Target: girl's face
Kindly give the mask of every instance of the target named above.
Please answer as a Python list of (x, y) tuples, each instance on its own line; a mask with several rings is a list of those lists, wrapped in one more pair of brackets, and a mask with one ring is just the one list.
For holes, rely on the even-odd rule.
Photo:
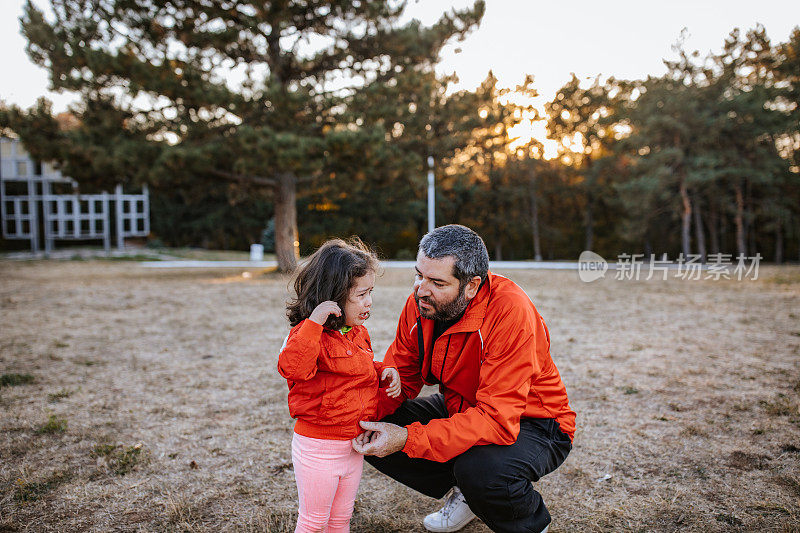
[(347, 300), (344, 307), (345, 323), (348, 326), (354, 326), (361, 325), (369, 318), (372, 301), (372, 293), (374, 286), (375, 276), (374, 272), (369, 272), (363, 276), (355, 279), (354, 283), (349, 292)]

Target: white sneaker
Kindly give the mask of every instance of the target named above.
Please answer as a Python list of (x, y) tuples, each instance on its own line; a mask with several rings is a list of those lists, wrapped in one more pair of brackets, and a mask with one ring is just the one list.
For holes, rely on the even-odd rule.
[(477, 516), (471, 511), (462, 494), (458, 488), (455, 487), (447, 494), (444, 506), (437, 512), (427, 515), (424, 520), (424, 527), (429, 531), (437, 533), (452, 532), (460, 530)]

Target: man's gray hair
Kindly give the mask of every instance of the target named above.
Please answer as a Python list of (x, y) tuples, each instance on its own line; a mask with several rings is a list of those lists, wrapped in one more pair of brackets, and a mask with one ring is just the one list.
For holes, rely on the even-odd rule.
[(419, 249), (427, 258), (436, 259), (449, 256), (454, 257), (455, 261), (453, 274), (459, 281), (462, 287), (475, 276), (479, 276), (482, 283), (487, 278), (489, 257), (484, 241), (480, 236), (470, 228), (460, 225), (452, 224), (439, 227), (428, 233), (420, 240)]

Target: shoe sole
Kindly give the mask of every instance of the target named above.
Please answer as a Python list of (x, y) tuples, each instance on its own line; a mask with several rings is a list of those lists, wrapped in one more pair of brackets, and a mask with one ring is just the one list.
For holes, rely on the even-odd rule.
[(453, 533), (459, 531), (468, 525), (468, 524), (477, 517), (472, 517), (472, 518), (456, 528), (452, 526), (445, 528), (432, 528), (427, 525), (423, 523), (423, 527), (428, 531), (432, 533)]

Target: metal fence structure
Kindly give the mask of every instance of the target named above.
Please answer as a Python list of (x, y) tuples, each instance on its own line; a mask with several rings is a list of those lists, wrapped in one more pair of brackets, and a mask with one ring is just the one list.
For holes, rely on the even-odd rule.
[(149, 207), (149, 196), (147, 186), (144, 185), (142, 194), (123, 194), (122, 185), (117, 185), (115, 191), (114, 200), (116, 208), (117, 245), (119, 249), (123, 249), (125, 237), (147, 236), (150, 232)]
[[(33, 161), (17, 140), (0, 137), (0, 211), (3, 239), (30, 240), (32, 252), (38, 252), (41, 248), (40, 240), (43, 236), (45, 255), (49, 254), (54, 248), (54, 240), (102, 240), (106, 251), (110, 250), (112, 234), (111, 213), (110, 204), (114, 204), (116, 239), (117, 247), (122, 251), (125, 237), (144, 237), (150, 233), (149, 208), (149, 193), (145, 185), (141, 194), (124, 194), (121, 185), (117, 185), (114, 194), (53, 194), (53, 185), (58, 183), (71, 185), (73, 189), (77, 188), (77, 182), (71, 178), (65, 177), (50, 164), (39, 164)], [(13, 183), (25, 184), (16, 187), (17, 191), (9, 192), (9, 186)]]

